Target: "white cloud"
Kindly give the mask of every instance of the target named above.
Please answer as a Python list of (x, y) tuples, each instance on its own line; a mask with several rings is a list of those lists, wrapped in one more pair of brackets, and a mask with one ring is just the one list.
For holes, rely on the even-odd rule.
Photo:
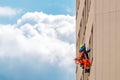
[(63, 40), (67, 42), (68, 42), (68, 41), (72, 43), (76, 40), (74, 40), (75, 37), (74, 33), (75, 35), (75, 18), (74, 16), (64, 15), (48, 15), (44, 13), (40, 12), (36, 12), (32, 13), (29, 12), (27, 13), (26, 14), (22, 16), (22, 18), (17, 21), (17, 26), (19, 27), (25, 25), (27, 23), (28, 25), (28, 23), (34, 27), (34, 29), (38, 29), (36, 30), (40, 32), (43, 34), (51, 36), (57, 36), (58, 38)]
[(69, 14), (74, 15), (75, 13), (75, 8), (71, 7), (73, 8), (69, 7), (66, 7), (66, 10)]
[(23, 10), (21, 9), (17, 9), (5, 6), (4, 7), (0, 7), (0, 16), (14, 16), (21, 12)]
[(74, 16), (64, 15), (50, 15), (40, 12), (29, 12), (24, 15), (23, 15), (21, 19), (18, 20), (16, 24), (12, 25), (0, 25), (0, 57), (6, 56), (13, 57), (22, 57), (26, 55), (28, 55), (28, 56), (32, 54), (35, 55), (39, 55), (40, 59), (40, 61), (47, 62), (51, 64), (55, 64), (62, 68), (66, 69), (70, 71), (73, 71), (73, 66), (74, 64), (73, 59), (75, 56), (75, 18)]
[(72, 9), (68, 7), (66, 10), (67, 10), (67, 12), (71, 13), (72, 11)]

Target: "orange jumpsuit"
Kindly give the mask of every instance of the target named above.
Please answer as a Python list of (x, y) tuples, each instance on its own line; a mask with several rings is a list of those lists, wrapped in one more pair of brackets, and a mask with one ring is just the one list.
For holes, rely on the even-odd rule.
[(90, 67), (91, 62), (88, 56), (88, 52), (87, 54), (86, 50), (85, 50), (81, 52), (79, 52), (78, 58), (75, 59), (78, 65), (79, 64), (80, 64), (84, 66), (84, 68), (89, 67)]

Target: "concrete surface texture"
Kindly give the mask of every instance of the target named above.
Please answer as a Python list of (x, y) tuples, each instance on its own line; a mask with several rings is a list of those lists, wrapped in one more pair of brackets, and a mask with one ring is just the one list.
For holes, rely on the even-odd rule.
[(84, 78), (83, 79), (82, 68), (78, 65), (76, 65), (76, 80), (114, 80), (120, 80), (119, 75), (120, 69), (120, 51), (119, 53), (120, 47), (120, 9), (120, 0), (76, 0), (76, 55), (78, 55), (78, 52), (80, 43), (85, 43), (87, 47), (89, 47), (92, 49), (92, 53), (91, 51), (90, 56), (91, 60), (93, 56), (93, 61), (90, 73), (90, 75), (87, 73), (84, 74)]

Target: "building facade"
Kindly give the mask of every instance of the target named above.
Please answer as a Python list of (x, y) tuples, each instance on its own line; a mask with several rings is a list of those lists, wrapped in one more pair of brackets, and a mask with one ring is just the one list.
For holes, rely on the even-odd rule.
[[(119, 54), (120, 46), (120, 8), (120, 0), (76, 0), (76, 56), (78, 55), (79, 47), (80, 43), (85, 43), (88, 48), (91, 48), (92, 52), (91, 50), (90, 56), (89, 54), (91, 61), (93, 58), (93, 61), (90, 73), (91, 74), (85, 73), (83, 71), (79, 65), (76, 65), (76, 80), (88, 80), (86, 79), (93, 80), (120, 80), (119, 76), (120, 68), (120, 52)], [(83, 72), (84, 74), (83, 76)]]

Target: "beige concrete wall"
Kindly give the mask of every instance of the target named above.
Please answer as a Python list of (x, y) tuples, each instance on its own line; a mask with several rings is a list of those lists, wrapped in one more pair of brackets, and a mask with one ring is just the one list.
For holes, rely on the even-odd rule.
[(96, 68), (96, 79), (94, 80), (120, 80), (119, 76), (120, 68), (119, 70), (120, 66), (120, 57), (119, 59), (120, 55), (119, 51), (120, 47), (120, 35), (119, 37), (120, 31), (119, 32), (120, 28), (120, 4), (119, 6), (120, 0), (96, 0), (95, 3), (95, 14), (96, 12), (95, 17), (95, 33), (94, 31), (95, 37), (94, 35), (95, 43), (94, 41), (95, 46), (95, 50), (94, 54), (95, 52), (96, 62), (95, 64)]
[[(92, 53), (93, 59), (93, 63), (91, 68), (91, 72), (89, 78), (89, 80), (120, 80), (119, 76), (120, 68), (120, 52), (119, 54), (120, 46), (120, 0), (91, 0), (91, 3), (89, 15), (87, 23), (84, 23), (84, 26), (80, 27), (80, 23), (83, 18), (82, 15), (82, 13), (84, 9), (84, 4), (85, 0), (76, 0), (77, 7), (79, 7), (80, 8), (76, 9), (77, 14), (76, 15), (76, 54), (78, 54), (79, 44), (82, 42), (83, 36), (85, 37), (85, 42), (88, 48), (89, 46), (90, 48), (91, 44), (89, 44), (91, 33), (92, 26), (93, 28), (93, 46), (92, 50), (93, 54)], [(76, 76), (76, 80), (80, 80), (80, 79), (82, 75), (82, 70), (77, 64), (76, 72), (77, 70)], [(83, 34), (84, 30), (85, 25), (86, 27), (85, 35), (84, 36)], [(79, 4), (78, 6), (77, 2), (81, 2)], [(80, 30), (80, 36), (78, 36), (79, 32)], [(82, 78), (81, 80), (83, 80)]]

